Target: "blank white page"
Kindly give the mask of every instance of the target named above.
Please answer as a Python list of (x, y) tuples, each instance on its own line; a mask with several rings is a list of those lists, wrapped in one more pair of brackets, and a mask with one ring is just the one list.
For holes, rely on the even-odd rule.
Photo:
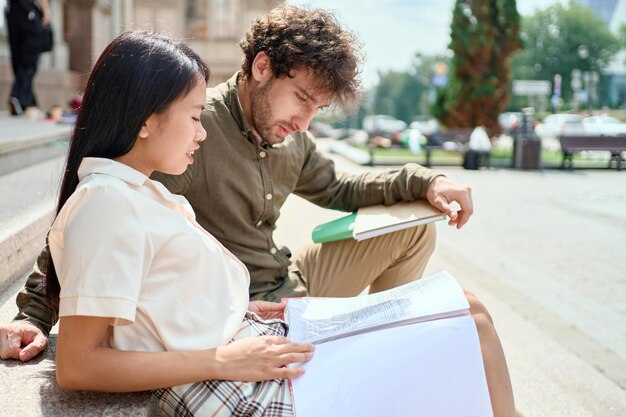
[(468, 417), (493, 417), (476, 327), (472, 317), (464, 316), (413, 324), (366, 333), (318, 344), (313, 359), (304, 365), (306, 371), (304, 375), (291, 381), (296, 417)]

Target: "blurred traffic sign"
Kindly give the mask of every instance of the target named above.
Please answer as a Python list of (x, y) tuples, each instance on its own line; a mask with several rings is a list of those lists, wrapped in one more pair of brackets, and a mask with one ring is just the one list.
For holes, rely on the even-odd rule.
[(524, 95), (528, 96), (533, 95), (538, 96), (545, 95), (549, 95), (551, 91), (551, 84), (549, 81), (541, 80), (513, 80), (512, 88), (514, 95)]
[(436, 62), (433, 67), (434, 73), (432, 78), (432, 82), (434, 86), (441, 87), (447, 85), (448, 81), (448, 74), (449, 68), (445, 63), (441, 62)]

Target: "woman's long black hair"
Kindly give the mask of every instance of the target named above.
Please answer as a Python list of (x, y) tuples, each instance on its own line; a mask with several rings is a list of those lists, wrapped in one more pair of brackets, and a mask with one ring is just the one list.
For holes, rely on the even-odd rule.
[[(208, 81), (210, 75), (207, 67), (199, 56), (185, 44), (167, 36), (147, 31), (128, 31), (119, 35), (104, 50), (94, 66), (86, 86), (82, 104), (71, 139), (56, 212), (58, 214), (79, 183), (78, 169), (83, 158), (87, 157), (116, 158), (129, 152), (133, 146), (144, 122), (153, 114), (162, 113), (175, 101), (190, 91), (202, 79)], [(46, 293), (53, 305), (58, 306), (60, 287), (52, 259), (48, 254), (46, 281)]]

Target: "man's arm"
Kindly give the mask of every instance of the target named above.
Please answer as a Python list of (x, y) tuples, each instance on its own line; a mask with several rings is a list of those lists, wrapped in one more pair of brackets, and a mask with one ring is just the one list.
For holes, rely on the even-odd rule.
[(300, 177), (294, 192), (304, 198), (322, 207), (348, 211), (353, 211), (360, 207), (378, 204), (390, 205), (402, 201), (412, 201), (426, 197), (427, 191), (434, 179), (443, 175), (416, 164), (408, 164), (399, 169), (388, 169), (381, 172), (368, 172), (356, 175), (345, 174), (336, 172), (334, 162), (317, 150), (313, 141), (310, 137), (303, 135), (300, 143), (306, 153), (305, 162), (301, 170)]
[(27, 361), (36, 356), (48, 346), (47, 336), (58, 318), (57, 310), (46, 296), (45, 276), (47, 264), (48, 250), (47, 244), (39, 256), (32, 271), (27, 280), (25, 287), (18, 295), (16, 300), (19, 312), (12, 323), (5, 325), (0, 325), (0, 359), (7, 359), (12, 358)]
[(16, 301), (19, 311), (14, 320), (22, 320), (30, 323), (40, 329), (47, 336), (58, 319), (58, 313), (57, 309), (46, 296), (46, 286), (45, 277), (47, 270), (47, 261), (49, 252), (47, 244), (38, 257), (31, 273), (27, 279), (25, 287), (17, 296)]
[[(449, 225), (461, 228), (469, 219), (473, 212), (473, 207), (470, 187), (447, 178), (441, 174), (416, 164), (407, 164), (399, 169), (388, 169), (381, 172), (369, 172), (357, 175), (339, 174), (335, 171), (334, 162), (316, 150), (313, 140), (308, 136), (301, 139), (307, 153), (295, 193), (308, 200), (323, 207), (348, 211), (353, 211), (361, 207), (378, 204), (391, 205), (401, 201), (414, 201), (418, 199), (425, 198), (434, 206), (446, 213), (450, 218)], [(457, 212), (451, 204), (455, 200), (461, 209)]]

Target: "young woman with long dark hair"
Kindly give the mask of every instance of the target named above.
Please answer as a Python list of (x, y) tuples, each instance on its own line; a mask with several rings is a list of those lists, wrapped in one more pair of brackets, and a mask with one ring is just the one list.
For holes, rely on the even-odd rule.
[[(172, 194), (161, 184), (148, 178), (155, 171), (181, 175), (193, 161), (193, 155), (207, 135), (199, 120), (206, 101), (207, 67), (189, 47), (168, 37), (148, 32), (126, 32), (117, 37), (103, 52), (90, 75), (72, 139), (60, 193), (57, 216), (49, 235), (50, 256), (47, 280), (49, 297), (59, 306), (60, 325), (57, 346), (57, 380), (66, 389), (120, 392), (156, 389), (165, 410), (173, 415), (188, 407), (196, 415), (230, 415), (251, 405), (272, 411), (265, 415), (292, 416), (285, 378), (301, 375), (301, 368), (286, 368), (287, 364), (309, 360), (313, 348), (309, 345), (292, 343), (284, 337), (284, 325), (278, 320), (263, 321), (282, 309), (281, 304), (248, 301), (249, 274), (245, 266), (197, 223), (191, 208), (184, 198)], [(195, 394), (178, 405), (179, 395), (199, 380)]]

